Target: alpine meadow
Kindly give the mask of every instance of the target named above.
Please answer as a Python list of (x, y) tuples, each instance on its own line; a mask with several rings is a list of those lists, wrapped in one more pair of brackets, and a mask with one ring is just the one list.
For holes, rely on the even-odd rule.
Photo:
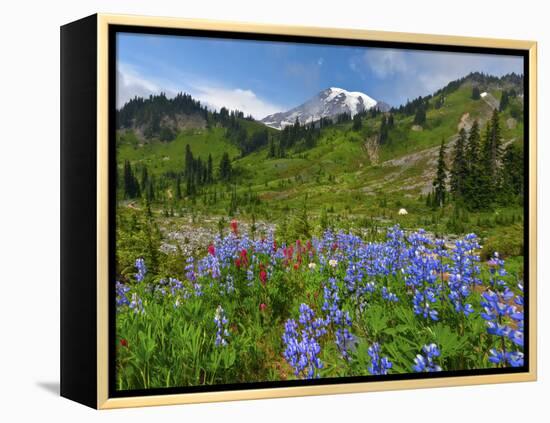
[[(215, 42), (199, 48), (200, 38), (159, 36), (147, 46), (147, 34), (118, 43), (116, 133), (116, 279), (111, 281), (116, 292), (116, 390), (127, 390), (286, 381), (297, 379), (361, 377), (447, 371), (456, 373), (488, 369), (520, 368), (524, 366), (524, 108), (524, 79), (521, 59), (518, 67), (507, 57), (454, 53), (452, 61), (436, 60), (442, 53), (360, 48), (343, 52), (342, 47), (255, 43), (243, 63), (248, 41), (223, 40), (224, 58), (218, 57)], [(201, 78), (183, 68), (192, 65), (198, 49), (206, 62)], [(140, 54), (154, 65), (145, 67), (128, 59)], [(414, 54), (431, 54), (430, 60), (419, 60)]]

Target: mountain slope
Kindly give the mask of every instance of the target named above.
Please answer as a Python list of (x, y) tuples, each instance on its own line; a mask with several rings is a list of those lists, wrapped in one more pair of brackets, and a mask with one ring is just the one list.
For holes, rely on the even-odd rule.
[(331, 118), (343, 113), (347, 113), (353, 116), (360, 112), (368, 110), (376, 106), (378, 102), (364, 93), (347, 91), (340, 88), (332, 87), (324, 90), (309, 100), (302, 104), (285, 112), (281, 112), (269, 115), (261, 120), (265, 125), (278, 129), (282, 129), (286, 126), (294, 124), (297, 118), (301, 124), (317, 121), (323, 118)]

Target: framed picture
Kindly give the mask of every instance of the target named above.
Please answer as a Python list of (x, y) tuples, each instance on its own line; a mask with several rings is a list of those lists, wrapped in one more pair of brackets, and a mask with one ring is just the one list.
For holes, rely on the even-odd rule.
[(95, 408), (108, 408), (536, 380), (536, 42), (337, 29), (271, 26), (164, 18), (94, 15), (61, 27), (61, 220), (61, 395)]

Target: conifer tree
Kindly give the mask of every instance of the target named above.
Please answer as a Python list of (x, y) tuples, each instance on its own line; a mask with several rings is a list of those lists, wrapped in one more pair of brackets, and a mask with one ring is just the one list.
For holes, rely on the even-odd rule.
[(355, 131), (359, 131), (362, 127), (362, 123), (361, 116), (358, 114), (356, 114), (353, 118), (353, 124), (352, 129)]
[(504, 111), (509, 104), (510, 95), (508, 91), (506, 90), (505, 89), (502, 93), (502, 94), (499, 106), (499, 111)]
[(388, 139), (388, 128), (387, 119), (385, 115), (382, 115), (380, 128), (379, 137), (379, 144), (383, 144), (387, 143)]
[(431, 207), (433, 207), (432, 192), (429, 192), (426, 197), (426, 206)]
[(181, 188), (181, 184), (180, 177), (181, 176), (177, 175), (175, 185), (175, 196), (177, 200), (180, 200), (182, 197)]
[(387, 125), (390, 129), (394, 127), (394, 118), (393, 114), (390, 113), (387, 120)]
[(490, 174), (495, 178), (497, 177), (497, 170), (499, 162), (501, 157), (502, 151), (502, 144), (500, 124), (499, 119), (499, 115), (498, 111), (494, 109), (490, 124), (490, 129), (488, 134), (488, 138), (486, 141), (485, 152), (488, 163), (489, 169)]
[(461, 128), (459, 135), (454, 147), (452, 166), (450, 174), (450, 190), (455, 200), (461, 200), (465, 192), (465, 184), (468, 171), (468, 164), (466, 160), (465, 151), (466, 140), (467, 136), (464, 128)]
[(483, 183), (483, 172), (480, 134), (478, 121), (475, 120), (470, 130), (466, 151), (467, 175), (465, 179), (464, 194), (464, 203), (468, 209), (473, 210), (483, 208), (484, 202), (484, 193), (481, 192), (480, 188)]
[(494, 203), (497, 198), (497, 191), (500, 184), (499, 179), (501, 175), (499, 169), (500, 161), (502, 153), (501, 141), (501, 135), (498, 112), (495, 108), (491, 119), (487, 124), (480, 155), (480, 167), (482, 169), (478, 186), (478, 196), (483, 202), (479, 204), (479, 208), (489, 208)]
[(524, 189), (524, 155), (520, 146), (515, 143), (511, 143), (506, 147), (502, 158), (501, 179), (500, 199), (505, 205), (515, 200), (520, 203), (523, 201)]
[(187, 144), (185, 150), (185, 173), (187, 179), (192, 174), (194, 158), (189, 144)]
[(417, 125), (421, 125), (425, 124), (426, 120), (426, 111), (425, 106), (422, 104), (418, 106), (413, 122), (413, 123)]
[(445, 203), (446, 199), (446, 188), (447, 168), (445, 162), (445, 144), (443, 139), (441, 145), (439, 152), (436, 175), (434, 182), (433, 180), (434, 192), (434, 196), (433, 200), (436, 207), (443, 207)]
[(123, 180), (124, 192), (125, 198), (135, 198), (140, 196), (140, 190), (139, 183), (133, 172), (130, 162), (127, 160), (125, 160), (124, 167)]
[(144, 190), (146, 186), (147, 186), (149, 177), (147, 167), (144, 165), (142, 165), (141, 170), (141, 176), (140, 185)]
[(268, 158), (272, 158), (276, 157), (276, 151), (275, 144), (272, 136), (269, 141)]
[(472, 90), (472, 94), (471, 98), (474, 100), (479, 100), (480, 98), (480, 92), (479, 87), (475, 86), (474, 86)]
[(219, 171), (221, 180), (226, 182), (230, 179), (232, 172), (231, 164), (228, 153), (224, 152), (220, 161), (220, 167)]
[(206, 178), (208, 183), (213, 183), (214, 178), (213, 175), (213, 160), (211, 155), (210, 153), (208, 157), (207, 168), (207, 176)]

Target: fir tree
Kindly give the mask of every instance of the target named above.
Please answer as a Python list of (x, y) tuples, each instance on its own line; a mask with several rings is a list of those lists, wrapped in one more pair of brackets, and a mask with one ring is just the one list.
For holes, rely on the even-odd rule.
[(181, 176), (177, 175), (175, 185), (175, 196), (177, 200), (180, 200), (182, 197), (181, 188), (181, 184), (180, 177)]
[(467, 175), (465, 179), (464, 192), (464, 202), (467, 208), (474, 210), (482, 208), (484, 203), (484, 193), (481, 193), (480, 186), (482, 186), (483, 172), (483, 168), (481, 160), (481, 152), (479, 126), (477, 119), (473, 124), (470, 130), (466, 151)]
[(499, 109), (501, 112), (504, 111), (509, 104), (510, 95), (508, 91), (506, 90), (505, 89), (502, 93), (501, 99), (500, 102)]
[(353, 124), (352, 128), (354, 131), (358, 131), (361, 130), (362, 126), (362, 122), (361, 117), (359, 114), (356, 114), (353, 118)]
[(413, 123), (417, 125), (424, 125), (426, 121), (426, 111), (425, 106), (422, 104), (418, 107), (414, 117)]
[(208, 183), (213, 183), (214, 179), (213, 172), (213, 160), (211, 154), (208, 155), (207, 170), (207, 178), (206, 178)]
[(475, 86), (472, 89), (472, 93), (471, 98), (474, 100), (479, 100), (480, 98), (480, 92), (479, 87)]
[(390, 129), (394, 127), (394, 118), (393, 114), (390, 113), (387, 119), (387, 125)]
[(433, 197), (432, 192), (428, 192), (427, 196), (426, 197), (426, 206), (429, 207), (433, 207)]
[(123, 178), (124, 194), (126, 198), (135, 198), (140, 196), (140, 190), (139, 183), (133, 172), (130, 162), (127, 160), (125, 160)]
[(459, 136), (454, 146), (452, 166), (450, 174), (450, 191), (455, 199), (456, 200), (462, 199), (465, 192), (465, 183), (468, 172), (468, 164), (466, 160), (465, 151), (466, 140), (467, 136), (466, 132), (463, 127), (459, 132)]
[(382, 115), (380, 127), (379, 138), (379, 143), (382, 144), (386, 144), (388, 141), (388, 134), (389, 130), (388, 128), (387, 119), (385, 115)]
[(511, 143), (506, 147), (502, 158), (501, 179), (500, 199), (505, 205), (515, 200), (521, 204), (523, 200), (524, 190), (524, 155), (520, 146), (515, 143)]
[(146, 166), (144, 164), (141, 168), (141, 173), (140, 186), (144, 188), (148, 185), (148, 178), (149, 180), (148, 170)]
[(227, 182), (231, 177), (232, 171), (231, 164), (228, 153), (224, 152), (220, 161), (220, 169), (219, 167), (220, 178), (222, 181)]
[(434, 182), (433, 180), (434, 192), (434, 205), (437, 207), (443, 207), (445, 203), (446, 199), (446, 187), (447, 169), (445, 161), (445, 144), (443, 139), (441, 145), (439, 152), (436, 175)]
[(497, 191), (500, 184), (499, 180), (500, 176), (499, 166), (502, 153), (501, 142), (502, 144), (498, 112), (495, 108), (491, 120), (487, 124), (480, 155), (480, 166), (482, 170), (478, 186), (478, 195), (483, 202), (479, 204), (479, 208), (490, 208), (497, 198)]
[(487, 161), (488, 168), (487, 170), (493, 178), (497, 178), (497, 170), (502, 152), (502, 142), (499, 118), (499, 112), (494, 108), (488, 131), (484, 150), (484, 154)]
[(275, 158), (276, 156), (276, 150), (275, 143), (273, 139), (273, 137), (271, 137), (269, 141), (268, 158)]

